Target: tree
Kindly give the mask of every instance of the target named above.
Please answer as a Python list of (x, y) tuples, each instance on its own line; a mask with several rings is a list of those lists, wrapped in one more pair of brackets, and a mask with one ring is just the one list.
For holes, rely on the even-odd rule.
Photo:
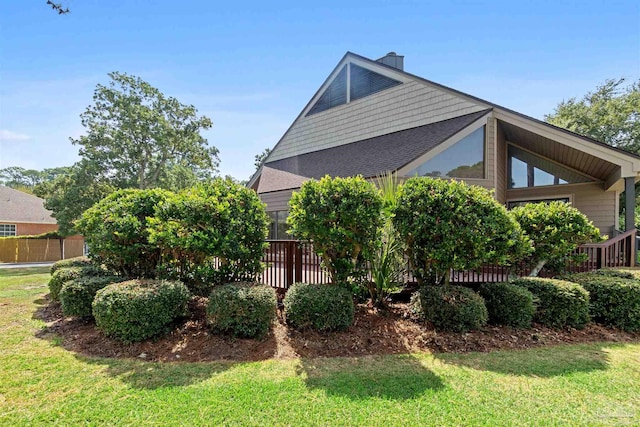
[(255, 155), (254, 160), (255, 158), (254, 164), (256, 168), (256, 171), (261, 167), (268, 156), (271, 152), (271, 148), (265, 148), (262, 153)]
[(553, 113), (545, 116), (545, 120), (550, 123), (584, 135), (613, 146), (635, 153), (640, 155), (640, 80), (624, 87), (625, 78), (607, 80), (593, 92), (589, 92), (581, 99), (572, 98), (559, 104)]
[(69, 171), (69, 167), (58, 167), (45, 169), (41, 171), (32, 169), (26, 169), (21, 167), (11, 166), (0, 170), (0, 184), (13, 188), (29, 192), (35, 192), (35, 188), (42, 183), (52, 181), (57, 177)]
[(215, 147), (209, 147), (205, 138), (199, 132), (211, 128), (211, 119), (198, 115), (194, 106), (181, 104), (176, 98), (166, 96), (157, 89), (139, 78), (125, 73), (114, 72), (109, 74), (111, 81), (108, 86), (98, 85), (94, 93), (94, 102), (81, 116), (82, 125), (87, 129), (87, 134), (77, 139), (71, 139), (72, 143), (80, 146), (79, 155), (117, 188), (137, 188), (142, 189), (160, 187), (178, 170), (183, 173), (190, 168), (194, 177), (211, 176), (217, 171), (218, 151)]
[(409, 178), (400, 188), (398, 200), (393, 221), (395, 227), (404, 241), (412, 272), (419, 284), (443, 284), (448, 287), (451, 270), (463, 271), (476, 269), (485, 264), (490, 263), (508, 265), (530, 251), (530, 243), (515, 220), (509, 216), (505, 207), (496, 201), (488, 190), (477, 186), (469, 186), (461, 182), (425, 177)]
[(52, 181), (43, 182), (34, 188), (34, 193), (45, 200), (45, 207), (53, 212), (53, 216), (58, 221), (60, 234), (69, 235), (76, 233), (74, 223), (82, 214), (86, 210), (117, 189), (88, 165), (82, 161), (69, 168), (68, 173), (59, 175)]
[(345, 283), (351, 278), (357, 277), (364, 261), (369, 260), (382, 222), (381, 210), (383, 202), (381, 197), (374, 185), (364, 180), (361, 176), (349, 178), (333, 178), (326, 176), (319, 181), (312, 180), (304, 183), (298, 192), (294, 192), (289, 203), (290, 210), (287, 222), (290, 226), (290, 231), (296, 238), (313, 241), (314, 249), (322, 259), (323, 265), (328, 270), (332, 283)]
[(549, 262), (558, 263), (564, 261), (579, 245), (600, 240), (600, 232), (582, 212), (566, 203), (556, 201), (554, 202), (530, 203), (510, 210), (510, 215), (518, 222), (533, 244), (534, 250), (531, 256), (534, 267), (529, 276), (537, 276), (541, 269)]

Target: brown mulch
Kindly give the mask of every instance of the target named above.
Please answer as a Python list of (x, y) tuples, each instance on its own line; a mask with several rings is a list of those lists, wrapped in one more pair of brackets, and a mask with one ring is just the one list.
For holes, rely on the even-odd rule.
[(253, 361), (272, 359), (353, 356), (381, 354), (398, 354), (423, 351), (438, 353), (449, 352), (462, 353), (466, 352), (521, 349), (569, 343), (608, 342), (640, 342), (640, 333), (628, 333), (614, 329), (592, 324), (581, 330), (556, 330), (537, 325), (527, 331), (508, 327), (486, 326), (482, 330), (465, 333), (450, 333), (436, 332), (430, 325), (422, 323), (412, 317), (408, 304), (402, 303), (391, 304), (388, 310), (379, 310), (362, 305), (357, 306), (354, 325), (344, 332), (322, 333), (311, 331), (297, 331), (287, 328), (280, 312), (269, 335), (263, 340), (239, 339), (211, 334), (206, 326), (205, 317), (206, 298), (194, 298), (190, 303), (191, 317), (171, 326), (171, 330), (165, 337), (140, 343), (126, 344), (106, 337), (96, 327), (93, 321), (71, 318), (63, 318), (59, 303), (51, 303), (40, 308), (34, 316), (47, 322), (47, 327), (37, 335), (44, 339), (60, 338), (63, 348), (87, 356), (126, 358), (138, 358), (155, 361), (187, 361), (191, 362), (220, 360)]

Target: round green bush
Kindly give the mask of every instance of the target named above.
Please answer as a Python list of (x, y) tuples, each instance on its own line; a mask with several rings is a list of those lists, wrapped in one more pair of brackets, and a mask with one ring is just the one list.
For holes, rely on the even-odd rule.
[(161, 334), (167, 325), (177, 318), (187, 314), (187, 304), (190, 298), (189, 290), (180, 282), (174, 281), (142, 280), (131, 280), (110, 285), (97, 292), (92, 305), (93, 313), (98, 327), (104, 331), (106, 335), (114, 337), (126, 342), (141, 341)]
[(514, 284), (528, 289), (539, 300), (534, 320), (546, 326), (560, 328), (567, 327), (582, 328), (590, 321), (589, 310), (589, 294), (581, 285), (563, 280), (530, 277), (513, 280)]
[(437, 330), (460, 332), (478, 329), (486, 324), (488, 319), (488, 313), (483, 298), (469, 288), (458, 286), (449, 286), (448, 288), (440, 286), (424, 286), (418, 291), (419, 295), (416, 301), (416, 309), (425, 319), (433, 324)]
[(215, 287), (209, 297), (209, 302), (207, 308), (207, 320), (210, 327), (215, 333), (227, 333), (237, 337), (262, 338), (266, 335), (276, 315), (276, 309), (277, 303), (275, 290), (267, 285), (244, 283), (233, 283)]
[[(593, 274), (601, 276), (617, 278), (628, 279), (637, 279), (636, 275), (631, 271), (627, 270), (609, 269), (602, 269), (589, 273), (585, 273), (591, 275)], [(568, 279), (566, 280), (573, 281)]]
[(600, 272), (592, 273), (578, 273), (567, 276), (565, 279), (579, 284), (589, 292), (590, 298), (590, 313), (594, 320), (599, 323), (616, 327), (631, 332), (640, 331), (640, 284), (638, 280), (621, 277), (609, 276), (615, 270), (608, 270), (604, 275)]
[(518, 328), (530, 328), (536, 308), (534, 302), (534, 297), (532, 293), (526, 289), (509, 283), (504, 282), (502, 283), (489, 283), (481, 285), (479, 289), (480, 295), (484, 298), (488, 313), (490, 323), (494, 324), (512, 326)]
[(71, 280), (64, 283), (59, 294), (62, 309), (64, 316), (92, 317), (92, 303), (97, 291), (111, 284), (124, 281), (126, 279), (116, 276), (99, 276), (95, 277), (87, 276), (82, 276), (75, 279)]
[(50, 292), (50, 296), (52, 300), (57, 301), (59, 300), (59, 294), (65, 282), (83, 277), (92, 277), (108, 275), (108, 272), (96, 266), (90, 264), (83, 267), (63, 267), (56, 270), (52, 275), (49, 281), (48, 285)]
[(62, 268), (91, 266), (94, 265), (88, 257), (84, 256), (80, 256), (78, 257), (70, 258), (58, 261), (53, 264), (50, 271), (52, 275), (58, 270)]
[(355, 310), (352, 295), (345, 287), (337, 285), (296, 283), (290, 287), (284, 299), (284, 312), (287, 324), (297, 329), (304, 329), (309, 328), (322, 331), (344, 330), (353, 324)]

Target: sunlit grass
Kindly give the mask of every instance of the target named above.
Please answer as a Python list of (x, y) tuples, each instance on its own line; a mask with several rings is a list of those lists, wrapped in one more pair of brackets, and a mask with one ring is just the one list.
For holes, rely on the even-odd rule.
[(154, 363), (135, 360), (89, 358), (71, 353), (60, 346), (60, 340), (36, 338), (36, 334), (43, 324), (32, 315), (43, 302), (48, 276), (40, 271), (32, 275), (0, 275), (0, 425), (296, 425), (365, 425), (369, 426), (448, 425), (640, 425), (640, 345), (594, 344), (541, 348), (532, 350), (481, 354), (417, 354), (411, 355), (266, 361), (250, 363)]

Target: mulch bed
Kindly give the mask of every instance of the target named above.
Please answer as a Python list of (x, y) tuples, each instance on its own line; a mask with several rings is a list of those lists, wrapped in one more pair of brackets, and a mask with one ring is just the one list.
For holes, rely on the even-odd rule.
[(450, 333), (436, 332), (432, 327), (413, 318), (408, 303), (392, 303), (388, 310), (381, 311), (364, 305), (357, 306), (354, 325), (344, 332), (320, 333), (313, 331), (297, 331), (287, 328), (280, 312), (269, 335), (263, 340), (239, 339), (211, 334), (206, 326), (205, 317), (206, 298), (193, 298), (190, 304), (191, 317), (171, 326), (168, 334), (161, 338), (140, 343), (126, 344), (106, 337), (96, 327), (94, 322), (75, 318), (65, 318), (62, 314), (59, 303), (51, 303), (39, 309), (35, 316), (47, 322), (47, 327), (38, 333), (39, 337), (46, 339), (58, 338), (64, 348), (82, 355), (98, 357), (127, 358), (137, 358), (154, 361), (186, 361), (190, 362), (223, 360), (242, 361), (254, 361), (272, 359), (355, 356), (382, 354), (399, 354), (425, 351), (437, 353), (452, 352), (456, 353), (522, 349), (551, 345), (596, 342), (640, 342), (640, 333), (628, 333), (614, 329), (592, 324), (581, 330), (556, 330), (537, 325), (527, 331), (506, 327), (488, 326), (480, 330), (467, 333)]

